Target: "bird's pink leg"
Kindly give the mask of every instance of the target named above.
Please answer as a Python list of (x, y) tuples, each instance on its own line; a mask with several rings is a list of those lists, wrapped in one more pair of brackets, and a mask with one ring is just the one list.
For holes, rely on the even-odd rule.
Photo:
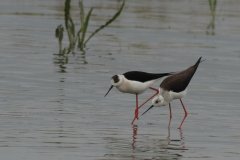
[(170, 102), (169, 104), (170, 116), (169, 124), (168, 128), (170, 129), (170, 125), (172, 117), (171, 106)]
[(136, 107), (135, 112), (135, 116), (138, 120), (138, 94), (136, 94)]
[[(137, 108), (139, 109), (145, 104), (159, 93), (159, 90), (155, 88), (149, 87), (151, 89), (156, 91), (156, 93), (146, 101), (140, 106)], [(138, 116), (136, 116), (136, 109), (135, 112), (135, 116), (131, 124), (133, 124), (136, 118), (138, 118)], [(137, 99), (136, 98), (136, 100), (137, 100)], [(137, 110), (137, 112), (138, 112), (138, 111)]]
[(180, 98), (180, 101), (182, 105), (185, 112), (185, 116), (182, 121), (179, 127), (180, 130), (181, 128), (181, 127), (188, 114), (186, 109), (184, 105), (183, 104), (182, 100)]
[(170, 119), (172, 119), (172, 115), (171, 108), (171, 104), (169, 103), (170, 116)]
[(140, 106), (137, 108), (139, 109), (145, 104), (159, 93), (159, 90), (155, 88), (149, 87), (151, 89), (156, 91), (156, 93), (146, 101)]

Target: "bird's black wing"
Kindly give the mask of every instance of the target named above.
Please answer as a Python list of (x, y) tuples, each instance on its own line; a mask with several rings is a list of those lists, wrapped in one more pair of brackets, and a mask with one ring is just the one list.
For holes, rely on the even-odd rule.
[(163, 88), (164, 90), (176, 92), (181, 92), (185, 90), (190, 82), (197, 69), (199, 64), (201, 61), (201, 56), (194, 66), (192, 66), (187, 69), (183, 71), (168, 77), (165, 79), (163, 81), (160, 86), (160, 88)]
[(172, 73), (149, 73), (138, 71), (129, 71), (131, 72), (127, 72), (123, 74), (125, 77), (126, 78), (129, 80), (138, 81), (143, 83), (149, 81), (153, 80), (158, 79), (165, 76), (172, 75)]

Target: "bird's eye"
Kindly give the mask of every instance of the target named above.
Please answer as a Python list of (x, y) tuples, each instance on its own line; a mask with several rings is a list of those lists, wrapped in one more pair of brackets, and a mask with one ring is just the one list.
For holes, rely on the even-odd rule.
[(158, 101), (155, 102), (158, 103)]

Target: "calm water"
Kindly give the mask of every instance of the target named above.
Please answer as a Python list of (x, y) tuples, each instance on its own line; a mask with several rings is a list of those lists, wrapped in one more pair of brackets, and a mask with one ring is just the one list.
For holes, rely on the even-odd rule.
[[(0, 149), (1, 159), (13, 159), (36, 160), (49, 159), (53, 160), (66, 159), (72, 160), (81, 159), (87, 160), (104, 159), (225, 159), (240, 159), (240, 105), (239, 100), (240, 78), (240, 50), (239, 46), (240, 38), (240, 2), (236, 0), (218, 0), (215, 13), (214, 28), (208, 1), (161, 1), (127, 0), (121, 16), (113, 23), (91, 39), (87, 45), (88, 49), (85, 56), (77, 50), (75, 55), (70, 54), (68, 64), (64, 63), (64, 59), (58, 55), (58, 41), (54, 36), (57, 25), (64, 24), (64, 1), (54, 0), (50, 2), (46, 0), (2, 0), (0, 7), (0, 49), (0, 90), (1, 94), (0, 99), (1, 112), (0, 117)], [(109, 88), (112, 75), (123, 73), (130, 70), (140, 70), (148, 72), (157, 72), (180, 71), (194, 64), (200, 56), (207, 60), (201, 64), (188, 88), (188, 94), (183, 100), (189, 114), (184, 123), (181, 130), (177, 129), (184, 116), (184, 112), (178, 99), (172, 102), (173, 117), (168, 131), (169, 115), (169, 107), (154, 108), (132, 125), (130, 124), (134, 116), (135, 102), (135, 95), (121, 94), (115, 87), (106, 98), (103, 97)], [(111, 17), (121, 5), (121, 1), (110, 0), (84, 1), (85, 12), (94, 7), (87, 36)], [(71, 14), (79, 29), (79, 16), (78, 1), (72, 1)], [(142, 102), (154, 93), (149, 89), (147, 92), (139, 96), (139, 101)], [(141, 114), (152, 104), (149, 102), (139, 110)], [(66, 31), (63, 42), (64, 47), (69, 46)], [(153, 85), (158, 88), (160, 81)]]

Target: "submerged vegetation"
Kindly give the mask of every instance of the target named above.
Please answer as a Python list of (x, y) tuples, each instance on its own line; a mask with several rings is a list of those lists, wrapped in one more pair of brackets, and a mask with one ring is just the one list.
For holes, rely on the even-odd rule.
[(92, 14), (93, 8), (91, 8), (85, 18), (83, 3), (82, 0), (79, 0), (80, 18), (81, 25), (79, 30), (78, 30), (76, 34), (75, 33), (75, 25), (70, 15), (70, 11), (71, 5), (70, 6), (71, 0), (66, 0), (65, 3), (65, 10), (64, 8), (65, 16), (65, 28), (67, 32), (68, 36), (69, 43), (69, 47), (67, 48), (62, 49), (62, 42), (64, 29), (62, 25), (60, 25), (56, 28), (55, 35), (57, 39), (58, 37), (59, 43), (59, 54), (64, 55), (65, 53), (69, 54), (71, 51), (73, 54), (76, 47), (76, 43), (79, 50), (85, 53), (85, 50), (84, 50), (88, 41), (97, 33), (104, 28), (113, 22), (120, 14), (121, 13), (125, 3), (125, 1), (123, 1), (123, 3), (117, 13), (109, 20), (103, 25), (101, 26), (97, 29), (85, 40), (85, 38), (91, 14)]
[(59, 25), (56, 30), (55, 33), (55, 37), (58, 38), (59, 42), (59, 53), (61, 53), (62, 49), (62, 43), (63, 35), (64, 27), (63, 29), (62, 25)]
[[(214, 35), (215, 33), (214, 34), (215, 24), (215, 15), (217, 3), (217, 0), (209, 0), (209, 5), (211, 13), (212, 19), (207, 27), (207, 31), (206, 32), (207, 34), (211, 34)], [(208, 29), (209, 31), (211, 28), (212, 32), (210, 33), (209, 33)]]

